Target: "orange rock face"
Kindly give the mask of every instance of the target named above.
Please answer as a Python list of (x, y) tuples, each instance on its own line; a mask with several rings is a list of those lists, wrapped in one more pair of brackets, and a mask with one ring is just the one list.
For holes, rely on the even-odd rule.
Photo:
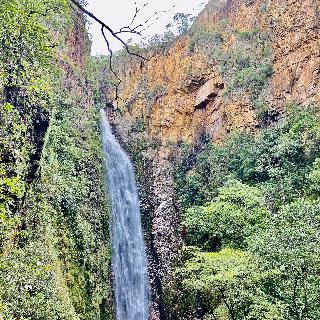
[(284, 1), (278, 0), (272, 2), (270, 9), (270, 16), (271, 30), (273, 35), (274, 75), (272, 83), (272, 89), (274, 104), (280, 106), (292, 101), (305, 104), (320, 100), (320, 10), (320, 0), (296, 0)]
[[(163, 55), (159, 54), (152, 57), (142, 69), (134, 63), (125, 74), (122, 88), (120, 92), (121, 97), (125, 102), (132, 101), (130, 107), (124, 107), (124, 118), (144, 119), (149, 138), (159, 138), (163, 143), (180, 141), (192, 142), (202, 133), (212, 133), (215, 140), (230, 129), (231, 124), (238, 124), (242, 127), (247, 127), (254, 124), (254, 115), (247, 104), (239, 101), (227, 102), (223, 99), (224, 89), (224, 82), (216, 68), (210, 67), (204, 56), (198, 54), (192, 55), (188, 53), (187, 43), (186, 39), (182, 39)], [(145, 97), (144, 92), (139, 92), (139, 85), (147, 78), (145, 90), (150, 93), (150, 97)]]
[[(213, 140), (218, 140), (233, 129), (250, 130), (257, 125), (256, 115), (247, 96), (240, 96), (235, 99), (226, 99), (224, 94), (228, 86), (219, 72), (218, 67), (209, 63), (207, 57), (200, 52), (190, 53), (189, 37), (181, 38), (163, 52), (153, 53), (150, 59), (141, 66), (136, 60), (126, 65), (121, 77), (123, 81), (120, 90), (122, 101), (120, 105), (126, 118), (145, 120), (148, 136), (159, 139), (164, 142), (176, 142), (180, 140), (191, 142), (204, 133), (211, 135)], [(231, 26), (240, 32), (252, 30), (256, 28), (269, 34), (271, 38), (274, 75), (271, 80), (267, 99), (269, 107), (277, 110), (282, 109), (285, 104), (292, 102), (307, 104), (320, 99), (320, 63), (319, 0), (277, 0), (270, 3), (266, 1), (230, 0), (221, 2), (220, 7), (216, 5), (216, 1), (211, 1), (197, 19), (195, 23), (201, 29), (212, 30), (223, 20), (228, 20)], [(233, 37), (225, 37), (223, 46), (226, 51), (233, 41)]]

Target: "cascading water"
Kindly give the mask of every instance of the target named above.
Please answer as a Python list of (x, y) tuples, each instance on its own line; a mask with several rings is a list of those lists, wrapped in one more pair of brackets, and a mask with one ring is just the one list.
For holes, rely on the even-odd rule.
[(114, 273), (116, 306), (117, 316), (117, 320), (147, 320), (149, 311), (149, 289), (147, 271), (147, 262), (145, 246), (142, 231), (138, 196), (134, 173), (130, 160), (114, 137), (104, 111), (101, 111), (102, 121), (102, 137), (105, 156), (105, 160), (107, 169), (108, 189), (111, 200), (112, 209), (111, 224), (112, 258), (112, 268)]

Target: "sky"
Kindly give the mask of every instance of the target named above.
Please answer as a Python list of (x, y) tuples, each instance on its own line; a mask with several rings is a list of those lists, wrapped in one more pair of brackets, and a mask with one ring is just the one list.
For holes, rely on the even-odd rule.
[[(113, 30), (117, 30), (129, 24), (134, 16), (136, 7), (142, 8), (137, 17), (136, 24), (144, 23), (149, 18), (153, 16), (155, 12), (162, 11), (168, 11), (160, 13), (151, 20), (155, 23), (151, 27), (144, 31), (143, 36), (145, 37), (149, 37), (155, 34), (162, 34), (165, 30), (165, 26), (172, 21), (174, 15), (179, 12), (186, 13), (190, 13), (196, 15), (203, 9), (208, 0), (110, 0), (87, 0), (88, 4), (87, 8), (100, 19), (110, 26)], [(89, 27), (89, 31), (92, 36), (92, 55), (98, 55), (107, 54), (108, 52), (100, 30), (100, 26), (93, 21)], [(113, 51), (119, 50), (122, 48), (121, 44), (112, 40), (111, 43)], [(133, 38), (131, 34), (130, 37), (135, 42), (139, 42), (140, 38), (137, 36)], [(146, 7), (142, 7), (145, 3), (149, 3)]]

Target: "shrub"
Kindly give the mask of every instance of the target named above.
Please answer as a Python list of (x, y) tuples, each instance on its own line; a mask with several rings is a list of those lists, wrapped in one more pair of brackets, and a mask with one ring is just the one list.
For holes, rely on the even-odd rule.
[[(263, 128), (259, 134), (235, 133), (220, 146), (204, 145), (197, 155), (187, 156), (185, 162), (179, 166), (176, 185), (185, 210), (183, 217), (184, 232), (187, 244), (195, 246), (188, 248), (189, 257), (184, 257), (184, 266), (177, 268), (177, 278), (184, 283), (183, 289), (177, 296), (180, 301), (186, 301), (185, 309), (192, 310), (195, 316), (207, 319), (278, 319), (284, 320), (319, 319), (320, 262), (319, 257), (320, 243), (319, 230), (320, 226), (319, 181), (319, 162), (320, 144), (319, 115), (317, 107), (303, 107), (289, 106), (286, 111), (286, 116), (273, 127)], [(190, 171), (196, 178), (197, 188), (193, 189), (195, 200), (190, 199), (192, 195), (188, 189), (190, 181), (186, 178)], [(197, 200), (202, 206), (194, 206)], [(206, 250), (212, 252), (200, 252)]]
[[(176, 168), (176, 189), (185, 210), (193, 205), (202, 205), (206, 202), (212, 201), (217, 194), (218, 188), (222, 186), (226, 176), (231, 176), (247, 184), (258, 186), (262, 191), (266, 199), (268, 207), (273, 211), (278, 209), (282, 204), (293, 200), (309, 192), (309, 185), (307, 181), (312, 181), (311, 171), (314, 162), (320, 154), (320, 139), (319, 116), (315, 108), (301, 108), (292, 106), (287, 108), (287, 116), (281, 120), (273, 127), (263, 129), (260, 134), (242, 133), (234, 132), (225, 142), (222, 146), (216, 146), (209, 144), (205, 145), (201, 151), (191, 157), (187, 155), (183, 162)], [(310, 180), (307, 179), (311, 173)]]

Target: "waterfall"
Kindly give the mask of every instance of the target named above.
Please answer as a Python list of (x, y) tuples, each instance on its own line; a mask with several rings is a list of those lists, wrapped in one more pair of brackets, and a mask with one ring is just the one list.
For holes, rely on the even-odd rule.
[(146, 253), (141, 224), (141, 220), (138, 195), (133, 168), (129, 158), (122, 149), (112, 132), (104, 111), (101, 111), (102, 121), (102, 135), (103, 145), (107, 170), (108, 189), (111, 201), (112, 211), (110, 228), (112, 247), (112, 268), (114, 275), (116, 311), (118, 320), (147, 320), (149, 311), (149, 288), (147, 272), (147, 262)]

